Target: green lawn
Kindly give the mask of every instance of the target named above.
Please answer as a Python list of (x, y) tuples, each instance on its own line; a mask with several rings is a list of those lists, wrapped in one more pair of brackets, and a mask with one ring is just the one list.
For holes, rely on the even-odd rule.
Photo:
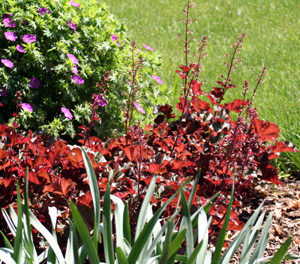
[[(256, 94), (254, 103), (258, 110), (260, 117), (275, 122), (281, 128), (282, 134), (281, 139), (290, 140), (300, 149), (300, 30), (300, 5), (298, 1), (275, 0), (212, 0), (208, 1), (194, 0), (195, 6), (191, 13), (191, 17), (197, 17), (199, 23), (191, 25), (196, 39), (200, 41), (205, 34), (208, 38), (208, 57), (203, 61), (204, 67), (201, 75), (205, 89), (209, 90), (221, 74), (226, 72), (223, 63), (225, 54), (233, 51), (230, 47), (239, 35), (245, 32), (246, 38), (241, 56), (243, 63), (233, 75), (233, 82), (238, 86), (228, 94), (227, 100), (237, 97), (241, 97), (243, 81), (249, 79), (250, 86), (253, 90), (256, 83), (256, 79), (263, 66), (267, 66), (267, 76), (265, 81)], [(183, 44), (176, 37), (178, 33), (183, 33), (183, 24), (178, 24), (177, 19), (183, 17), (182, 9), (187, 1), (179, 0), (105, 0), (111, 12), (128, 27), (132, 40), (136, 40), (138, 48), (143, 48), (142, 44), (144, 43), (152, 47), (162, 58), (162, 70), (160, 76), (164, 82), (165, 88), (169, 93), (170, 102), (175, 106), (180, 90), (180, 80), (174, 71), (178, 69), (178, 65), (184, 62)], [(297, 153), (281, 159), (280, 164), (284, 170), (290, 168), (300, 170), (300, 155)]]

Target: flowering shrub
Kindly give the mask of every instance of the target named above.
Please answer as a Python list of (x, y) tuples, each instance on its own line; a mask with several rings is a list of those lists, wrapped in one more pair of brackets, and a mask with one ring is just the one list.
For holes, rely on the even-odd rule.
[[(120, 108), (125, 98), (122, 93), (128, 88), (126, 84), (129, 48), (127, 37), (124, 26), (119, 24), (99, 1), (69, 1), (65, 0), (55, 1), (20, 0), (22, 1), (0, 1), (0, 27), (1, 31), (0, 40), (1, 59), (0, 70), (0, 101), (6, 109), (0, 113), (0, 122), (5, 123), (13, 121), (12, 116), (16, 108), (14, 96), (18, 90), (22, 93), (21, 103), (29, 103), (34, 110), (31, 118), (23, 119), (22, 113), (18, 113), (18, 121), (22, 128), (29, 128), (36, 132), (42, 131), (48, 134), (58, 136), (62, 134), (73, 136), (79, 131), (78, 126), (89, 122), (92, 109), (89, 104), (93, 94), (99, 93), (99, 89), (96, 85), (107, 71), (110, 71), (109, 86), (106, 95), (108, 105), (101, 112), (102, 125), (96, 124), (93, 128), (97, 135), (103, 137), (109, 135), (114, 131), (119, 131), (124, 125)], [(143, 78), (141, 84), (148, 109), (148, 113), (152, 105), (156, 98), (148, 98), (154, 86), (149, 85), (158, 62), (154, 53), (148, 55), (142, 52), (138, 55), (149, 65), (142, 72)], [(62, 107), (69, 110), (74, 119), (64, 118), (64, 113), (60, 112)], [(58, 127), (57, 122), (61, 123)]]

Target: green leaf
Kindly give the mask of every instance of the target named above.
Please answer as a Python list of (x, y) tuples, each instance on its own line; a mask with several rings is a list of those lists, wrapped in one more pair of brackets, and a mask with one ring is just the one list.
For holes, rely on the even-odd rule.
[(66, 251), (65, 255), (65, 259), (66, 263), (72, 263), (77, 264), (79, 263), (78, 248), (78, 244), (75, 226), (74, 225), (71, 220), (72, 219), (68, 219), (69, 224), (70, 228)]
[[(203, 239), (200, 244), (197, 245), (190, 257), (185, 264), (194, 264), (196, 260), (196, 259), (198, 256), (198, 254), (203, 247)], [(206, 246), (204, 247), (205, 249), (206, 251)], [(199, 264), (198, 262), (195, 263)]]
[(116, 252), (118, 263), (119, 264), (129, 264), (125, 255), (123, 251), (120, 247), (118, 247), (116, 248)]
[(168, 260), (171, 256), (175, 255), (185, 239), (187, 228), (185, 228), (179, 232), (176, 236), (174, 240), (172, 241), (169, 247)]
[(69, 201), (70, 205), (71, 213), (75, 223), (76, 228), (83, 243), (85, 247), (85, 249), (89, 257), (90, 264), (91, 263), (99, 263), (99, 260), (97, 252), (95, 249), (88, 230), (78, 210), (71, 200)]
[(86, 152), (83, 148), (81, 148), (83, 160), (85, 165), (86, 170), (90, 188), (93, 201), (94, 211), (94, 246), (97, 252), (98, 244), (98, 228), (100, 221), (100, 194), (96, 175), (95, 174), (94, 170), (88, 156)]
[(234, 194), (234, 187), (235, 177), (233, 177), (233, 182), (232, 187), (230, 200), (225, 218), (224, 223), (220, 232), (219, 237), (217, 241), (216, 247), (215, 251), (213, 255), (212, 264), (217, 264), (219, 261), (221, 254), (222, 248), (224, 243), (228, 225), (230, 218), (231, 210), (233, 202)]
[(1, 230), (0, 232), (2, 235), (5, 245), (5, 247), (9, 249), (13, 249), (13, 247), (8, 239)]
[(125, 251), (124, 244), (123, 225), (124, 226), (123, 222), (124, 212), (124, 206), (125, 208), (123, 201), (119, 198), (115, 196), (111, 195), (110, 196), (111, 200), (114, 202), (115, 206), (114, 214), (115, 216), (115, 224), (116, 232), (115, 230), (116, 236), (116, 247), (120, 247), (123, 251)]
[(288, 250), (292, 240), (292, 237), (289, 237), (285, 242), (285, 243), (281, 245), (281, 246), (278, 250), (274, 255), (273, 257), (269, 263), (270, 264), (280, 264), (281, 262), (284, 258), (286, 254), (286, 253)]
[(186, 241), (186, 247), (187, 257), (189, 258), (191, 255), (194, 249), (194, 248), (193, 229), (191, 219), (188, 205), (186, 201), (185, 196), (182, 189), (181, 188), (182, 206), (182, 214), (183, 214), (180, 230), (183, 228), (187, 228)]
[(200, 177), (201, 171), (201, 169), (199, 169), (197, 173), (196, 177), (194, 181), (192, 190), (190, 194), (190, 196), (188, 202), (188, 207), (190, 210), (192, 203), (192, 201), (196, 192), (196, 191)]
[(128, 257), (128, 262), (130, 263), (134, 263), (136, 262), (145, 246), (145, 245), (149, 238), (152, 233), (152, 230), (154, 227), (159, 218), (165, 209), (169, 204), (177, 195), (184, 186), (188, 183), (190, 179), (188, 179), (181, 187), (181, 188), (176, 191), (169, 199), (165, 204), (163, 204), (146, 225), (140, 234), (138, 238), (134, 243), (131, 251)]
[(18, 213), (18, 221), (17, 226), (16, 235), (14, 243), (14, 249), (13, 258), (17, 263), (21, 263), (22, 259), (21, 260), (22, 256), (21, 252), (22, 248), (22, 236), (23, 224), (22, 217), (23, 213), (22, 209), (21, 196), (19, 187), (19, 183), (17, 180), (17, 195)]
[(134, 240), (136, 241), (141, 232), (145, 225), (147, 212), (149, 205), (150, 207), (150, 202), (154, 189), (156, 182), (157, 175), (154, 175), (149, 186), (146, 194), (144, 199), (140, 210), (136, 228), (135, 238)]
[(172, 236), (173, 228), (173, 223), (169, 221), (167, 223), (167, 232), (165, 236), (165, 241), (164, 241), (162, 253), (160, 259), (159, 264), (162, 264), (169, 263), (168, 259), (169, 257), (169, 250)]
[(107, 264), (114, 264), (114, 250), (112, 236), (112, 231), (111, 214), (111, 210), (110, 191), (110, 187), (108, 183), (107, 188), (105, 194), (104, 200), (103, 215), (103, 236), (104, 246), (105, 260)]
[(123, 225), (123, 231), (124, 239), (128, 241), (129, 244), (131, 244), (131, 235), (130, 222), (129, 213), (128, 204), (126, 201), (125, 206), (124, 212)]
[[(52, 233), (53, 237), (57, 243), (56, 231), (57, 213), (57, 208), (55, 207), (48, 207), (50, 217), (52, 228)], [(55, 264), (56, 262), (56, 257), (54, 252), (52, 248), (50, 246), (48, 253), (47, 262)]]

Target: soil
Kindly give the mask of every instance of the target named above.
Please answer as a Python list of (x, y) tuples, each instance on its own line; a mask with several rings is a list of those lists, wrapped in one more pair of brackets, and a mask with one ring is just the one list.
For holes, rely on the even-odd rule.
[[(273, 256), (278, 249), (286, 240), (290, 236), (292, 236), (292, 242), (290, 247), (288, 253), (293, 254), (300, 255), (300, 178), (291, 177), (280, 179), (285, 185), (276, 185), (267, 183), (263, 183), (256, 187), (254, 191), (255, 193), (254, 199), (246, 199), (245, 204), (240, 212), (241, 220), (246, 222), (257, 207), (264, 201), (264, 204), (262, 210), (265, 211), (267, 216), (272, 211), (273, 217), (271, 227), (269, 234), (269, 239), (264, 256)], [(240, 253), (237, 253), (232, 260), (231, 263), (238, 263)], [(300, 258), (299, 260), (284, 261), (281, 263), (291, 263), (300, 264)], [(230, 232), (229, 237), (234, 238), (237, 232)]]

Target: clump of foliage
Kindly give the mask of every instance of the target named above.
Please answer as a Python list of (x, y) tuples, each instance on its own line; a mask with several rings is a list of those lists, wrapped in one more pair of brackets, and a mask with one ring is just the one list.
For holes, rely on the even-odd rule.
[[(141, 68), (134, 42), (131, 46), (132, 60), (129, 84), (128, 101), (125, 109), (126, 125), (126, 135), (103, 141), (89, 133), (97, 119), (96, 108), (100, 105), (106, 107), (103, 97), (95, 95), (90, 126), (83, 126), (79, 144), (88, 147), (88, 154), (97, 177), (97, 183), (102, 195), (109, 184), (111, 193), (122, 200), (128, 202), (130, 223), (136, 225), (140, 208), (152, 178), (157, 175), (156, 187), (150, 200), (154, 210), (158, 210), (189, 178), (195, 179), (199, 171), (199, 180), (191, 204), (195, 207), (200, 207), (210, 197), (220, 190), (221, 195), (213, 202), (209, 213), (212, 217), (212, 232), (220, 230), (224, 221), (229, 202), (228, 198), (233, 182), (236, 185), (230, 219), (229, 229), (240, 229), (242, 225), (239, 220), (237, 210), (242, 204), (242, 197), (249, 194), (256, 181), (264, 180), (281, 185), (276, 169), (271, 164), (272, 159), (277, 158), (280, 152), (298, 151), (286, 142), (277, 141), (280, 131), (276, 125), (258, 118), (256, 110), (252, 105), (253, 95), (263, 80), (265, 67), (262, 71), (252, 94), (247, 98), (249, 87), (247, 80), (244, 84), (243, 98), (226, 103), (222, 100), (227, 90), (237, 87), (231, 82), (231, 75), (237, 65), (241, 62), (237, 55), (241, 50), (244, 39), (244, 34), (234, 43), (232, 55), (228, 55), (227, 72), (208, 93), (202, 90), (203, 83), (199, 79), (202, 60), (205, 55), (206, 37), (200, 42), (197, 58), (189, 63), (189, 45), (192, 40), (188, 38), (190, 34), (189, 24), (193, 21), (189, 18), (190, 8), (194, 6), (188, 1), (185, 12), (186, 36), (182, 40), (185, 47), (185, 65), (180, 65), (180, 70), (176, 71), (183, 79), (183, 90), (176, 108), (182, 113), (176, 118), (170, 105), (157, 106), (157, 116), (152, 123), (143, 128), (131, 118), (135, 111), (145, 112), (139, 104), (139, 83), (135, 81)], [(0, 157), (0, 179), (1, 207), (6, 207), (15, 200), (14, 192), (17, 179), (22, 186), (28, 166), (31, 209), (40, 220), (50, 227), (50, 220), (45, 216), (49, 206), (55, 205), (60, 213), (58, 217), (61, 228), (58, 235), (63, 237), (69, 214), (68, 199), (74, 200), (85, 213), (87, 225), (92, 228), (93, 224), (89, 222), (92, 206), (92, 197), (89, 191), (89, 180), (87, 180), (81, 151), (78, 146), (71, 146), (59, 138), (51, 145), (46, 135), (38, 135), (29, 131), (22, 134), (16, 131), (18, 125), (15, 121), (13, 126), (0, 125), (1, 146)], [(164, 216), (169, 217), (173, 214), (178, 200), (174, 199), (164, 211)], [(193, 187), (193, 180), (182, 189), (185, 197), (189, 198)], [(104, 96), (106, 87), (106, 74), (100, 86)], [(154, 76), (159, 83), (159, 77)], [(17, 106), (20, 99), (18, 95)]]
[[(65, 254), (58, 243), (56, 232), (58, 216), (58, 210), (54, 207), (49, 207), (49, 215), (51, 219), (51, 228), (52, 234), (46, 229), (29, 209), (28, 196), (28, 170), (26, 174), (22, 204), (19, 186), (17, 182), (17, 194), (18, 216), (11, 205), (9, 209), (9, 215), (2, 207), (2, 212), (10, 230), (15, 238), (12, 245), (7, 237), (2, 233), (5, 243), (5, 247), (0, 247), (0, 260), (12, 263), (23, 263), (27, 261), (37, 263), (51, 262), (66, 263), (86, 263), (87, 259), (89, 263), (98, 263), (105, 260), (105, 263), (156, 263), (173, 263), (178, 260), (181, 264), (204, 263), (211, 263), (228, 264), (235, 252), (243, 244), (239, 263), (259, 262), (271, 259), (269, 263), (278, 263), (282, 260), (299, 259), (299, 256), (286, 254), (293, 238), (289, 237), (276, 253), (272, 256), (263, 257), (268, 239), (268, 233), (271, 223), (271, 214), (264, 223), (263, 219), (265, 212), (259, 215), (262, 205), (257, 209), (225, 252), (222, 249), (230, 216), (230, 212), (233, 201), (234, 183), (232, 188), (230, 201), (222, 229), (215, 250), (208, 249), (208, 238), (211, 216), (208, 220), (206, 215), (212, 201), (218, 194), (211, 198), (208, 203), (198, 208), (195, 212), (191, 213), (191, 204), (199, 178), (195, 179), (190, 198), (187, 202), (182, 191), (187, 181), (180, 188), (154, 215), (150, 201), (156, 182), (156, 176), (153, 177), (142, 205), (135, 231), (135, 238), (131, 240), (131, 229), (129, 223), (129, 215), (128, 206), (119, 198), (110, 194), (110, 188), (108, 184), (103, 201), (103, 210), (101, 210), (100, 195), (96, 176), (86, 152), (82, 149), (82, 154), (87, 173), (87, 177), (90, 183), (90, 188), (94, 210), (94, 226), (93, 235), (91, 235), (81, 214), (72, 201), (69, 201), (72, 217), (69, 221), (70, 227)], [(182, 204), (182, 221), (174, 219), (179, 215), (180, 206), (169, 219), (165, 220), (160, 217), (167, 206), (175, 196), (179, 196), (178, 203)], [(31, 224), (50, 245), (38, 255), (37, 247), (33, 240)], [(82, 242), (82, 246), (78, 239), (78, 234)], [(99, 250), (104, 253), (99, 256)]]
[[(1, 31), (0, 42), (0, 102), (6, 110), (0, 113), (0, 123), (13, 122), (12, 114), (16, 112), (14, 98), (17, 91), (21, 91), (21, 99), (19, 103), (30, 105), (32, 108), (18, 107), (17, 120), (22, 129), (29, 129), (37, 133), (40, 131), (53, 136), (66, 135), (73, 137), (78, 133), (78, 126), (90, 122), (90, 116), (92, 109), (90, 102), (93, 94), (101, 93), (96, 83), (101, 81), (102, 75), (109, 71), (109, 84), (106, 95), (107, 106), (101, 109), (102, 126), (99, 122), (92, 128), (98, 137), (110, 136), (120, 131), (124, 125), (120, 108), (125, 98), (124, 92), (127, 88), (127, 72), (129, 65), (127, 58), (130, 54), (128, 38), (124, 26), (117, 21), (99, 1), (83, 1), (79, 3), (64, 0), (54, 1), (22, 0), (18, 1), (0, 1), (0, 27)], [(139, 57), (143, 60), (146, 67), (141, 71), (144, 103), (150, 108), (155, 98), (154, 94), (150, 99), (149, 94), (153, 94), (153, 85), (149, 85), (154, 71), (159, 64), (157, 56), (153, 54), (140, 52)]]

